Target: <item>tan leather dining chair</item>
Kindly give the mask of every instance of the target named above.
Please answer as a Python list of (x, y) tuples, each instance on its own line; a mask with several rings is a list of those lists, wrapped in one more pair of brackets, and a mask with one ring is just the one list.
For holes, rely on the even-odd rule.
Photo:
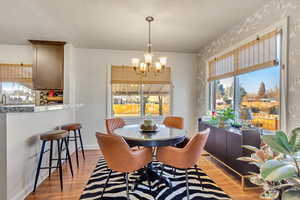
[(164, 125), (171, 128), (183, 129), (184, 127), (184, 119), (181, 117), (173, 116), (169, 116), (165, 118), (163, 122)]
[(106, 119), (105, 121), (107, 132), (107, 133), (112, 134), (113, 134), (113, 132), (115, 129), (124, 127), (126, 125), (124, 120), (121, 118), (113, 118), (111, 119)]
[[(101, 195), (101, 200), (103, 196), (107, 185), (111, 175), (112, 171), (120, 172), (125, 174), (126, 184), (126, 189), (127, 199), (129, 199), (128, 173), (136, 171), (143, 168), (152, 161), (152, 148), (143, 148), (139, 150), (132, 150), (128, 145), (123, 138), (117, 135), (111, 134), (96, 133), (98, 143), (108, 167), (110, 171)], [(149, 186), (151, 191), (150, 181), (148, 179)]]
[(162, 167), (161, 176), (162, 174), (164, 169), (164, 165), (168, 165), (173, 167), (176, 168), (185, 169), (186, 175), (186, 180), (187, 196), (189, 200), (188, 174), (188, 168), (195, 168), (196, 171), (198, 175), (199, 180), (203, 189), (202, 181), (200, 176), (198, 172), (198, 169), (196, 164), (199, 159), (205, 145), (208, 137), (209, 135), (210, 129), (207, 129), (200, 133), (196, 133), (190, 140), (187, 145), (183, 148), (178, 148), (170, 146), (164, 147), (159, 147), (157, 150), (157, 160), (163, 163)]

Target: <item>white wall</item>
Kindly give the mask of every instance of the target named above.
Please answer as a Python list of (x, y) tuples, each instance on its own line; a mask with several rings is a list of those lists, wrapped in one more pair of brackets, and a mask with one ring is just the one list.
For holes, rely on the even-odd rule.
[(6, 143), (7, 139), (6, 134), (6, 115), (0, 114), (0, 199), (3, 200), (8, 199), (6, 198), (7, 192), (7, 186), (6, 188), (7, 178), (6, 174), (7, 168), (6, 162), (7, 156), (7, 147)]
[[(84, 143), (89, 148), (97, 148), (95, 136), (95, 131), (105, 131), (104, 120), (106, 117), (107, 101), (106, 97), (107, 77), (107, 70), (112, 65), (129, 65), (132, 57), (142, 57), (144, 52), (130, 51), (98, 50), (100, 49), (75, 49), (74, 55), (76, 68), (75, 72), (76, 104), (84, 104), (84, 106), (78, 109), (76, 113), (76, 120), (84, 125)], [(166, 55), (168, 58), (168, 65), (171, 66), (172, 72), (172, 80), (174, 85), (173, 94), (173, 114), (184, 117), (185, 121), (185, 126), (189, 131), (194, 131), (196, 126), (195, 110), (196, 102), (196, 79), (197, 57), (195, 54), (167, 53), (155, 53), (155, 56)]]
[[(2, 116), (7, 114), (7, 149), (6, 147), (7, 155), (7, 173), (7, 200), (17, 200), (24, 199), (33, 189), (35, 175), (37, 166), (41, 143), (39, 139), (40, 134), (46, 131), (53, 130), (56, 126), (68, 123), (74, 122), (75, 119), (73, 109), (69, 109), (52, 111), (29, 113), (15, 113), (1, 114)], [(40, 182), (48, 176), (48, 170), (41, 170), (40, 178)], [(44, 165), (48, 166), (49, 153), (44, 153)], [(54, 143), (54, 152), (56, 152), (56, 143)], [(72, 147), (72, 152), (74, 151)]]
[(29, 45), (0, 45), (0, 63), (5, 63), (20, 64), (21, 62), (25, 64), (32, 64), (33, 62), (33, 48)]

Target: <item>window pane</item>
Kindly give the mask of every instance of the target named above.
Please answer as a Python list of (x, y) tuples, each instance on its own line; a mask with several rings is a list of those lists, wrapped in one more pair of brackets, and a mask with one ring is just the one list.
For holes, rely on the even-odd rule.
[(143, 86), (143, 103), (144, 101), (143, 110), (145, 114), (146, 115), (156, 115), (154, 116), (169, 115), (170, 113), (170, 85), (154, 84), (146, 84), (144, 85)]
[[(245, 74), (239, 76), (240, 92), (240, 109), (241, 113), (246, 113), (242, 111), (248, 110), (247, 112), (251, 111), (252, 117), (251, 123), (255, 126), (274, 131), (279, 129), (279, 121), (280, 99), (280, 66), (269, 68)], [(243, 116), (240, 117), (243, 118)]]
[(3, 103), (8, 104), (14, 105), (19, 104), (34, 104), (35, 102), (35, 96), (34, 91), (29, 88), (31, 86), (27, 86), (25, 83), (24, 85), (19, 83), (13, 82), (4, 82), (0, 83), (0, 90), (1, 102), (2, 100), (5, 101), (0, 103), (5, 104)]
[(130, 116), (140, 116), (140, 106), (141, 102), (140, 95), (140, 87), (139, 85), (127, 84), (113, 84), (112, 87), (112, 98), (113, 110), (113, 114), (115, 117)]
[(216, 110), (219, 110), (234, 106), (233, 105), (234, 89), (234, 78), (232, 77), (230, 78), (229, 78), (218, 80), (215, 81), (216, 99), (216, 107), (215, 105)]

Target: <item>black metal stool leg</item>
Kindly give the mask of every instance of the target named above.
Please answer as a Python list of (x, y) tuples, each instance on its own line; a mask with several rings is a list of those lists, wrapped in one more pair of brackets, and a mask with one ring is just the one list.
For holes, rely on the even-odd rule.
[(84, 160), (85, 160), (85, 154), (83, 146), (82, 138), (81, 134), (81, 130), (79, 129), (78, 129), (79, 139), (80, 139), (81, 149)]
[(187, 196), (187, 200), (189, 200), (189, 191), (188, 178), (188, 169), (186, 169), (186, 190)]
[(59, 168), (60, 182), (61, 190), (63, 190), (63, 184), (62, 171), (61, 156), (60, 140), (57, 140), (58, 154), (58, 162)]
[(108, 183), (112, 172), (112, 170), (110, 170), (109, 174), (104, 187), (100, 198), (101, 200), (103, 196)]
[(74, 135), (75, 147), (76, 158), (77, 166), (79, 169), (79, 165), (78, 152), (78, 148), (77, 139), (76, 130), (73, 131)]
[(36, 174), (34, 188), (33, 192), (37, 191), (36, 190), (36, 188), (39, 176), (40, 170), (41, 165), (44, 151), (45, 147), (46, 141), (43, 141), (40, 154), (39, 163), (38, 161), (38, 166)]
[(67, 139), (65, 138), (63, 138), (63, 142), (65, 142), (66, 148), (66, 158), (69, 162), (71, 173), (73, 178), (73, 170), (71, 158), (69, 151), (68, 144), (67, 143)]
[(51, 179), (51, 175), (52, 161), (52, 156), (53, 152), (52, 154), (53, 150), (53, 140), (50, 141), (50, 146), (49, 161), (49, 181)]

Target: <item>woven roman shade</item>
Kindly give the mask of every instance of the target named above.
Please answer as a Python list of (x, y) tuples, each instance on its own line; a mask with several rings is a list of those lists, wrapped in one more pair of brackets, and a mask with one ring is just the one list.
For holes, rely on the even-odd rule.
[(32, 83), (32, 64), (0, 64), (0, 82), (8, 82), (27, 83)]
[(211, 81), (230, 77), (254, 71), (273, 66), (278, 65), (278, 41), (278, 35), (281, 34), (281, 31), (276, 30), (257, 38), (256, 40), (251, 41), (246, 44), (223, 55), (215, 58), (208, 62), (209, 66), (209, 70), (208, 81)]
[(133, 67), (125, 66), (112, 66), (111, 69), (111, 83), (120, 84), (171, 84), (171, 73), (170, 75), (171, 70), (168, 66), (163, 72), (159, 73), (149, 72), (148, 71), (147, 76), (143, 76), (139, 75), (134, 71)]

